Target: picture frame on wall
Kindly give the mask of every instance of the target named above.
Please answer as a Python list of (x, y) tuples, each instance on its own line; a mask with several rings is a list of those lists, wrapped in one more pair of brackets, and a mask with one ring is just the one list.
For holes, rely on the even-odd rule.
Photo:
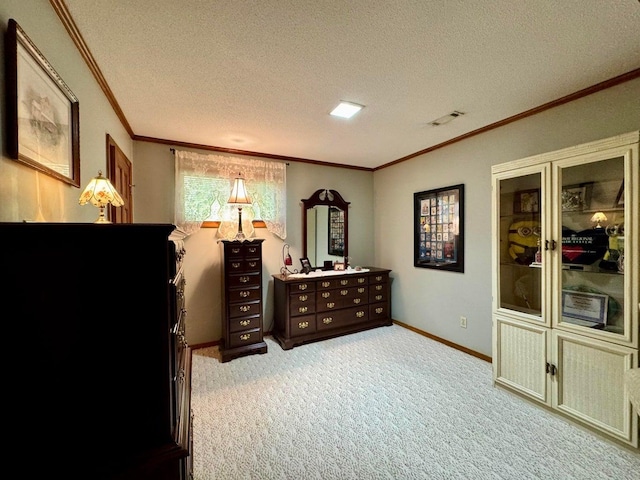
[(414, 267), (436, 269), (464, 273), (464, 185), (460, 184), (441, 188), (414, 193)]
[(8, 153), (12, 158), (45, 174), (79, 188), (80, 186), (79, 123), (79, 101), (67, 85), (15, 20), (9, 19), (6, 48), (7, 62), (6, 79), (7, 83)]

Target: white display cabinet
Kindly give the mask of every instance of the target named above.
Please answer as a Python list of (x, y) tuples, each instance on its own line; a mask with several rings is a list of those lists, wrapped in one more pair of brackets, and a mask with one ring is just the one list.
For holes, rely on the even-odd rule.
[(624, 372), (638, 365), (638, 312), (639, 308), (638, 261), (639, 160), (638, 155), (639, 131), (493, 166), (492, 170), (493, 188), (493, 370), (495, 383), (518, 392), (633, 447), (638, 447), (638, 413), (634, 411), (624, 387)]

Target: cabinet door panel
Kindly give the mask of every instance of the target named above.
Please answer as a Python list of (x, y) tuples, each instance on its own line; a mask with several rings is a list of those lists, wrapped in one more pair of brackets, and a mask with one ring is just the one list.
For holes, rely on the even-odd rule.
[(630, 400), (625, 390), (623, 376), (628, 369), (638, 364), (637, 350), (572, 334), (554, 331), (553, 337), (554, 355), (558, 373), (554, 381), (554, 407), (565, 413), (628, 443), (637, 444), (637, 415), (632, 415)]
[(546, 276), (549, 269), (548, 252), (552, 247), (548, 234), (548, 216), (544, 214), (548, 209), (546, 194), (549, 175), (547, 166), (537, 165), (515, 174), (510, 172), (494, 177), (494, 202), (493, 227), (497, 240), (494, 244), (494, 261), (497, 274), (493, 285), (494, 295), (494, 310), (520, 319), (551, 326), (547, 313)]
[(544, 327), (501, 317), (494, 317), (494, 358), (493, 365), (495, 381), (518, 391), (536, 400), (546, 404), (550, 404), (550, 383), (546, 370), (548, 354), (548, 339), (550, 330)]
[(620, 148), (606, 149), (589, 154), (556, 162), (553, 169), (554, 189), (557, 205), (554, 225), (555, 235), (561, 242), (561, 249), (556, 250), (554, 258), (557, 272), (555, 288), (556, 296), (554, 323), (560, 328), (592, 337), (632, 346), (637, 334), (631, 328), (634, 312), (626, 312), (634, 304), (633, 275), (633, 243), (637, 233), (637, 219), (632, 218), (630, 205), (625, 204), (625, 190), (637, 190), (637, 168), (631, 169), (634, 158), (634, 150), (626, 146)]

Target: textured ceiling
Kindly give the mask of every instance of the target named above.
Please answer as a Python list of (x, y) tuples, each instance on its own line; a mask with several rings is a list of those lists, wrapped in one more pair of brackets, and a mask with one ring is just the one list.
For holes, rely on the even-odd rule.
[[(478, 1), (376, 0), (218, 0), (63, 0), (134, 134), (138, 136), (369, 168), (375, 168), (610, 79), (640, 68), (640, 2), (636, 0), (482, 0)], [(366, 105), (361, 113), (349, 120), (331, 117), (328, 113), (341, 99)], [(466, 113), (447, 125), (432, 127), (428, 122), (456, 110)]]

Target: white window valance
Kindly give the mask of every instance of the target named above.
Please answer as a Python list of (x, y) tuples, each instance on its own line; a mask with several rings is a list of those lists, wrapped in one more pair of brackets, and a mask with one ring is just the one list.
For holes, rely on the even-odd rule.
[(175, 150), (175, 224), (189, 235), (200, 229), (204, 221), (221, 221), (219, 233), (229, 227), (237, 229), (238, 213), (236, 208), (227, 204), (234, 178), (240, 173), (243, 177), (253, 205), (242, 208), (243, 230), (245, 234), (253, 231), (251, 220), (263, 220), (268, 231), (283, 239), (286, 238), (286, 163), (282, 162), (199, 153)]

